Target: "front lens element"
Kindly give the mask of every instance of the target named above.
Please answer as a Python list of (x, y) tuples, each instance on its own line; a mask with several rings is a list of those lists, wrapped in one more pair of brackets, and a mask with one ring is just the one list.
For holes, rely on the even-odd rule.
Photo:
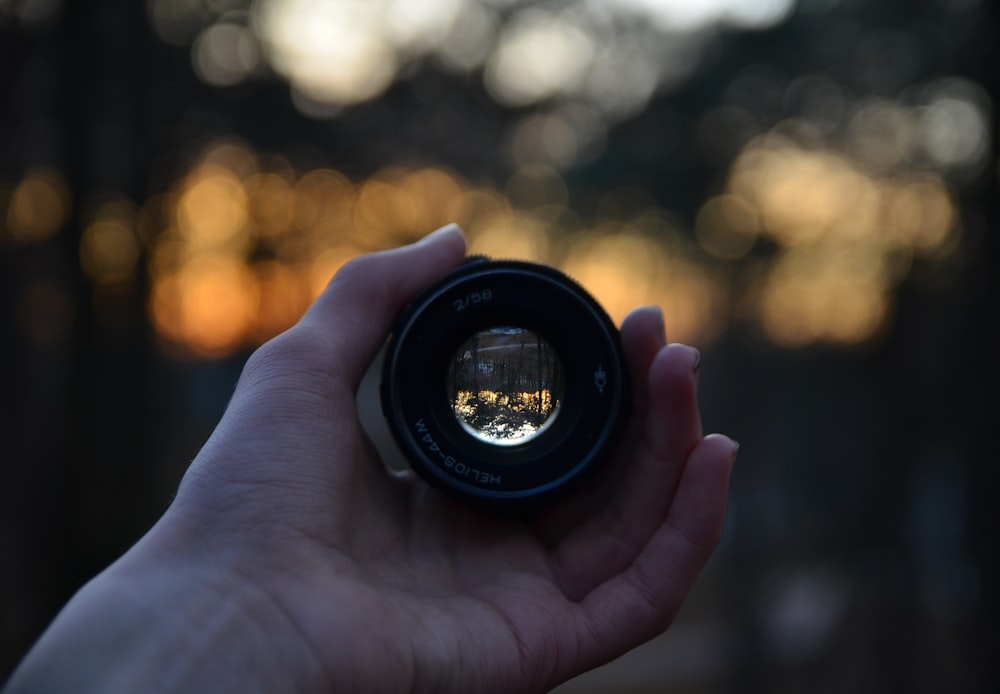
[(563, 398), (564, 376), (561, 361), (550, 344), (534, 332), (519, 327), (501, 326), (477, 332), (459, 346), (449, 363), (446, 382), (447, 396), (457, 419), (465, 430), (480, 440), (499, 446), (517, 445), (529, 441), (537, 436), (556, 419)]

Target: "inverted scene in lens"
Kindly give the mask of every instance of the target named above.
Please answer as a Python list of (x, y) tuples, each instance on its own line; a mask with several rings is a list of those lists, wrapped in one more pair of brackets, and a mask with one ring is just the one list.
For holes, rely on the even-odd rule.
[(550, 344), (534, 332), (518, 327), (500, 326), (477, 332), (459, 346), (449, 364), (446, 387), (447, 396), (457, 419), (467, 431), (486, 442), (498, 445), (515, 445), (529, 441), (543, 431), (556, 417), (563, 395), (563, 374), (561, 361)]

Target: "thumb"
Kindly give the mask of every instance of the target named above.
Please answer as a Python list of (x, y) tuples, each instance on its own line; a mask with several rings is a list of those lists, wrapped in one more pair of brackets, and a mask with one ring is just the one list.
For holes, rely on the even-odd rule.
[(331, 348), (331, 358), (354, 390), (373, 357), (384, 341), (394, 321), (404, 306), (430, 285), (460, 263), (465, 258), (465, 238), (458, 225), (451, 224), (439, 229), (411, 245), (361, 256), (350, 261), (340, 269), (300, 322), (300, 326), (312, 332)]

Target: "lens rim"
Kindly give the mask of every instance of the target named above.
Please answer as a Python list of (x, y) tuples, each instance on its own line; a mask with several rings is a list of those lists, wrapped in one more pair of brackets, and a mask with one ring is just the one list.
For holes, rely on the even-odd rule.
[[(381, 392), (383, 412), (396, 443), (417, 473), (432, 484), (476, 502), (518, 506), (547, 499), (590, 471), (607, 453), (616, 440), (628, 411), (628, 380), (617, 328), (599, 304), (578, 284), (554, 268), (529, 262), (476, 260), (459, 267), (416, 300), (400, 316), (389, 342), (383, 366)], [(552, 346), (562, 363), (565, 395), (558, 416), (538, 435), (516, 445), (493, 445), (466, 431), (455, 416), (444, 386), (448, 365), (458, 347), (475, 332), (498, 326), (514, 326), (533, 331)], [(603, 383), (598, 383), (596, 372), (603, 372)]]

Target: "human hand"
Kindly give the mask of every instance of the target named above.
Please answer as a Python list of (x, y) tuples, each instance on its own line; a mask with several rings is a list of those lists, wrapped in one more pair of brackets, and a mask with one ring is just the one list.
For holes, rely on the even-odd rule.
[[(11, 685), (53, 682), (29, 677), (69, 645), (88, 654), (89, 675), (121, 688), (289, 691), (542, 691), (621, 654), (667, 628), (720, 537), (735, 444), (723, 435), (703, 437), (695, 395), (698, 352), (682, 345), (666, 345), (661, 314), (656, 309), (638, 309), (622, 324), (622, 341), (632, 380), (633, 411), (620, 443), (599, 477), (535, 518), (503, 518), (473, 511), (417, 480), (389, 476), (360, 429), (354, 392), (402, 306), (464, 259), (464, 241), (456, 228), (446, 228), (415, 245), (359, 258), (346, 265), (296, 326), (259, 349), (248, 361), (222, 421), (189, 469), (168, 512), (141, 542), (78, 595), (21, 667)], [(101, 637), (90, 641), (72, 635), (103, 615)], [(134, 653), (138, 633), (155, 642)], [(130, 660), (115, 674), (114, 656)], [(158, 659), (171, 675), (156, 674)]]

